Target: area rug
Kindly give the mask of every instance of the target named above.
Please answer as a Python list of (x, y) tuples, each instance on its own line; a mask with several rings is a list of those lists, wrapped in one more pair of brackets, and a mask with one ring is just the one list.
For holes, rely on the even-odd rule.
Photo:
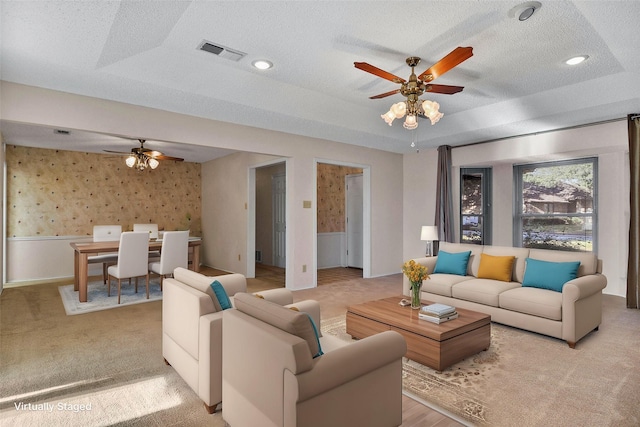
[[(634, 426), (640, 425), (640, 406), (637, 401), (640, 381), (637, 366), (639, 359), (636, 353), (616, 354), (615, 347), (601, 347), (609, 340), (624, 339), (619, 335), (601, 329), (580, 341), (574, 350), (563, 341), (493, 323), (490, 348), (464, 360), (442, 371), (437, 371), (405, 358), (403, 362), (403, 393), (426, 405), (467, 425), (490, 426), (554, 426), (599, 425)], [(345, 340), (352, 340), (346, 332), (344, 316), (322, 321), (322, 331)]]
[(67, 316), (68, 315), (74, 315), (110, 309), (135, 304), (150, 302), (162, 299), (162, 293), (160, 290), (159, 279), (152, 279), (150, 282), (150, 290), (149, 299), (146, 299), (146, 289), (144, 284), (144, 280), (139, 281), (138, 289), (138, 293), (135, 293), (135, 287), (133, 281), (130, 286), (126, 281), (122, 283), (121, 292), (121, 303), (118, 305), (117, 292), (117, 284), (112, 282), (111, 291), (111, 296), (107, 296), (107, 286), (101, 281), (90, 282), (88, 285), (88, 291), (87, 302), (83, 303), (79, 302), (79, 292), (74, 290), (74, 285), (66, 285), (58, 287)]

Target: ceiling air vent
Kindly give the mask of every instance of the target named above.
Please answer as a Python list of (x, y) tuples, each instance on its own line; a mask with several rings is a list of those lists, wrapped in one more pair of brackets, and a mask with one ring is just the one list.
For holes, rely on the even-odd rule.
[(238, 61), (243, 58), (246, 54), (242, 52), (238, 51), (219, 45), (203, 40), (198, 47), (198, 49), (211, 53), (223, 58), (235, 61)]

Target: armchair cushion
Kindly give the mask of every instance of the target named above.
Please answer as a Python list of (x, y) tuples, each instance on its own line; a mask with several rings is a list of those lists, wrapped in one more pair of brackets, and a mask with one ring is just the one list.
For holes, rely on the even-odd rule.
[(322, 354), (319, 341), (318, 336), (310, 316), (306, 313), (292, 310), (266, 300), (246, 293), (237, 293), (234, 298), (235, 307), (240, 311), (286, 332), (304, 339), (307, 343), (311, 356), (316, 357)]
[(218, 280), (214, 280), (210, 286), (222, 310), (227, 310), (225, 309), (233, 308), (231, 302), (223, 286)]

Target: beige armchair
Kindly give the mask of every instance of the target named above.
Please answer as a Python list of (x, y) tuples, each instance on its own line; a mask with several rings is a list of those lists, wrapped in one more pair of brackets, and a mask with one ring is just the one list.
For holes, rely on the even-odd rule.
[(337, 427), (342, 426), (399, 426), (402, 422), (402, 358), (406, 352), (406, 343), (401, 335), (393, 331), (387, 331), (350, 344), (336, 346), (330, 340), (336, 337), (319, 337), (320, 345), (325, 353), (314, 358), (317, 337), (308, 335), (308, 317), (303, 313), (298, 313), (247, 294), (236, 294), (235, 309), (223, 312), (223, 403), (222, 417), (232, 427), (255, 426)]
[[(222, 400), (222, 310), (210, 286), (215, 279), (223, 285), (233, 304), (234, 294), (247, 291), (245, 276), (240, 274), (231, 274), (214, 277), (208, 277), (184, 268), (176, 268), (173, 273), (173, 278), (165, 278), (163, 286), (162, 326), (163, 330), (162, 347), (163, 356), (167, 364), (172, 366), (183, 379), (203, 401), (208, 412), (213, 413)], [(265, 299), (281, 305), (291, 305), (293, 301), (292, 293), (285, 289), (275, 289), (258, 293)], [(293, 305), (300, 310), (309, 313), (319, 322), (320, 310), (316, 301), (302, 301)]]

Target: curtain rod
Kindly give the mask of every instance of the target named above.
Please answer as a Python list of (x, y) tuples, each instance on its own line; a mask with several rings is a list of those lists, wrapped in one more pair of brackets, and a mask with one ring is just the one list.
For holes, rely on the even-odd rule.
[[(574, 129), (596, 125), (620, 121), (624, 120), (628, 120), (626, 116), (621, 118), (618, 118), (585, 124), (572, 126), (563, 128), (559, 128), (550, 130), (510, 136), (491, 140), (470, 143), (459, 145), (452, 146), (452, 149), (461, 148), (475, 145), (495, 142), (510, 139), (524, 137), (526, 136), (543, 134), (552, 132), (556, 132), (565, 130)], [(631, 119), (639, 118), (640, 114), (636, 115), (632, 115)]]
[(633, 120), (638, 119), (636, 118), (640, 118), (640, 114), (635, 114), (631, 115), (630, 119)]

